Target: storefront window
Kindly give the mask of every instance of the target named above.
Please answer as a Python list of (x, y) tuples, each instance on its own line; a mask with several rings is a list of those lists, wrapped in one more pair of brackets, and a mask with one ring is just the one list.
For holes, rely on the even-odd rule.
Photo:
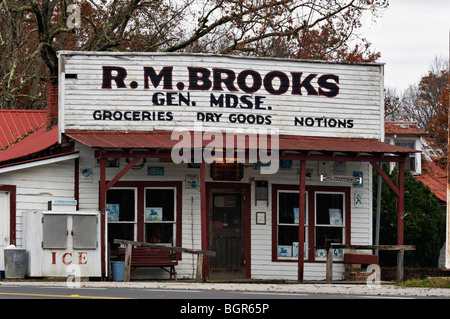
[(135, 240), (136, 224), (136, 189), (109, 189), (106, 194), (106, 207), (108, 223), (108, 242), (113, 245), (114, 239)]
[(315, 192), (315, 225), (316, 257), (322, 257), (324, 248), (325, 249), (332, 243), (343, 243), (345, 222), (344, 205), (344, 193), (329, 193)]
[(144, 217), (145, 225), (145, 241), (151, 243), (162, 243), (174, 245), (175, 243), (175, 219), (176, 215), (175, 210), (175, 188), (166, 189), (146, 188), (145, 193), (145, 213)]
[[(324, 261), (326, 258), (326, 248), (332, 243), (340, 243), (344, 244), (349, 242), (350, 228), (350, 207), (349, 205), (350, 187), (306, 186), (305, 199), (305, 235), (304, 239), (305, 247), (305, 260), (316, 261)], [(272, 185), (272, 201), (273, 199), (272, 216), (273, 228), (272, 255), (274, 261), (293, 261), (298, 260), (298, 249), (299, 213), (298, 209), (299, 203), (299, 197), (298, 186), (294, 185)], [(334, 249), (334, 257), (342, 257), (342, 249)]]
[[(299, 196), (298, 192), (292, 191), (280, 191), (278, 194), (278, 231), (277, 254), (278, 258), (298, 258), (298, 254), (299, 208)], [(308, 226), (307, 219), (307, 215), (305, 212), (305, 247), (307, 247), (306, 240), (308, 238), (307, 233)]]

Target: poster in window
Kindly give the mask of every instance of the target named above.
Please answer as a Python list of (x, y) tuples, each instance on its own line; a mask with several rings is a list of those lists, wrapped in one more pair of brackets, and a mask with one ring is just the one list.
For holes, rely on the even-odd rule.
[(330, 224), (333, 225), (342, 225), (342, 214), (340, 209), (336, 209), (330, 208), (329, 211)]
[(298, 257), (299, 247), (299, 243), (297, 242), (293, 242), (292, 245), (292, 257)]
[(284, 245), (278, 245), (278, 257), (291, 257), (292, 255), (292, 246)]
[(108, 221), (119, 221), (120, 204), (106, 204), (106, 208), (107, 216)]
[[(294, 224), (299, 224), (299, 208), (293, 208), (294, 220)], [(307, 218), (307, 214), (305, 212), (304, 221), (306, 225)]]
[(294, 224), (299, 224), (299, 208), (295, 208), (293, 209), (294, 211)]
[(162, 217), (163, 209), (162, 207), (146, 207), (145, 212), (145, 221), (162, 221)]

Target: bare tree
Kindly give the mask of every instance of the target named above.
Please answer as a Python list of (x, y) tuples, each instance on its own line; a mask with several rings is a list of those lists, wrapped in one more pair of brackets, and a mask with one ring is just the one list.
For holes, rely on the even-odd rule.
[(430, 67), (427, 75), (423, 76), (417, 85), (410, 85), (404, 94), (403, 99), (404, 100), (402, 113), (405, 119), (412, 121), (416, 121), (420, 127), (426, 131), (429, 131), (429, 127), (430, 121), (439, 115), (439, 105), (442, 92), (448, 85), (448, 59), (443, 57), (435, 57)]
[[(14, 44), (11, 50), (14, 54), (0, 56), (5, 67), (0, 75), (2, 79), (14, 79), (16, 91), (7, 93), (14, 95), (31, 93), (21, 88), (24, 79), (57, 80), (57, 51), (63, 49), (99, 51), (113, 50), (124, 51), (202, 52), (227, 54), (357, 61), (375, 61), (380, 55), (370, 51), (370, 45), (363, 38), (354, 46), (349, 45), (354, 39), (363, 14), (369, 13), (375, 16), (388, 7), (388, 0), (127, 0), (1, 0), (0, 11), (8, 25), (2, 28), (2, 36), (9, 36), (19, 42), (24, 41), (26, 45)], [(71, 3), (80, 7), (80, 27), (69, 27), (68, 21), (72, 18)], [(35, 68), (24, 68), (24, 75), (19, 75), (14, 69), (14, 64), (21, 64), (19, 56)], [(15, 98), (2, 98), (2, 106), (13, 107), (8, 101)], [(46, 68), (44, 72), (40, 67), (43, 63)], [(23, 32), (15, 32), (18, 27)], [(39, 96), (39, 90), (34, 95)]]
[(400, 121), (405, 119), (403, 112), (404, 102), (404, 95), (400, 95), (395, 88), (387, 88), (384, 93), (385, 115), (385, 121)]

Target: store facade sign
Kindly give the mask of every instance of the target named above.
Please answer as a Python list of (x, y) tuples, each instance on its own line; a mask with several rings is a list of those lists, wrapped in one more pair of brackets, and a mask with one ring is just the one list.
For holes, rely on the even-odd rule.
[(141, 131), (185, 129), (192, 130), (193, 125), (201, 123), (203, 131), (233, 131), (251, 128), (278, 129), (280, 134), (291, 135), (367, 138), (381, 139), (383, 135), (383, 66), (379, 64), (345, 64), (277, 59), (268, 59), (214, 55), (146, 53), (113, 53), (60, 51), (59, 56), (60, 62), (59, 101), (60, 131), (77, 130)]

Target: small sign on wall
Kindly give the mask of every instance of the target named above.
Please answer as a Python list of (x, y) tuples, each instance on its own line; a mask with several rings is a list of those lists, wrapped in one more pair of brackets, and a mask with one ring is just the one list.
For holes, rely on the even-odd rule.
[(354, 195), (354, 207), (359, 207), (363, 205), (363, 193), (361, 192), (355, 192)]
[(198, 174), (186, 174), (185, 177), (185, 188), (188, 189), (194, 189), (198, 187), (199, 187), (199, 178)]
[(149, 166), (147, 170), (147, 175), (150, 176), (164, 176), (164, 167), (160, 166)]

